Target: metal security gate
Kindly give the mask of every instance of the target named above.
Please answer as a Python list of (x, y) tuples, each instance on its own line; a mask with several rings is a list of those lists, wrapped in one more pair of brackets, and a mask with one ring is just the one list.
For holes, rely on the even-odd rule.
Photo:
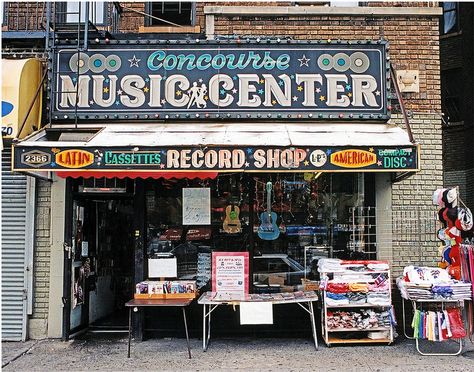
[(19, 341), (26, 339), (26, 329), (27, 315), (31, 310), (32, 271), (33, 232), (34, 200), (34, 179), (18, 173), (11, 172), (11, 150), (7, 148), (2, 151), (2, 177), (1, 181), (2, 223), (1, 249), (2, 265), (1, 285), (2, 297), (2, 340)]

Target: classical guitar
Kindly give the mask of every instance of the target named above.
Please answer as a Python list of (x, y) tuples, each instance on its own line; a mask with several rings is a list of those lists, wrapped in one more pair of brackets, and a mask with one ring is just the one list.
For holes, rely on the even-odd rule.
[(240, 219), (239, 217), (240, 209), (238, 206), (228, 205), (225, 209), (225, 218), (223, 224), (223, 230), (227, 233), (232, 234), (239, 233), (242, 231)]
[(267, 199), (267, 210), (261, 213), (260, 217), (261, 223), (258, 229), (258, 235), (261, 239), (266, 240), (273, 240), (277, 239), (280, 233), (279, 228), (276, 223), (277, 219), (276, 213), (271, 211), (271, 203), (272, 183), (268, 181), (266, 185)]

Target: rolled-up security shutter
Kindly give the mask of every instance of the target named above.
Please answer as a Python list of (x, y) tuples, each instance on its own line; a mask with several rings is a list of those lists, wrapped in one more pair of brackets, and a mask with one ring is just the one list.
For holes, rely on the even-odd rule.
[(1, 280), (2, 300), (2, 340), (20, 341), (26, 339), (27, 303), (28, 285), (27, 270), (27, 261), (26, 252), (32, 248), (25, 246), (32, 245), (32, 239), (28, 236), (31, 232), (29, 228), (31, 224), (28, 208), (28, 181), (25, 175), (11, 172), (11, 151), (8, 147), (2, 151), (2, 174), (1, 187), (2, 209), (2, 234), (1, 238), (2, 248), (2, 276)]

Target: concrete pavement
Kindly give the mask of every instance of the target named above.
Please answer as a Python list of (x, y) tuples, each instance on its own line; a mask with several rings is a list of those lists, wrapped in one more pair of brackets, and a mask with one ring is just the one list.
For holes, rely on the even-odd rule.
[[(2, 363), (4, 371), (83, 371), (88, 370), (111, 371), (142, 371), (146, 370), (175, 371), (199, 371), (240, 369), (245, 370), (276, 370), (297, 371), (301, 370), (346, 371), (474, 371), (474, 345), (468, 340), (464, 349), (473, 352), (458, 356), (421, 356), (416, 352), (413, 340), (401, 340), (390, 346), (334, 346), (329, 348), (322, 344), (316, 352), (310, 339), (280, 339), (220, 338), (212, 340), (208, 351), (203, 354), (200, 339), (191, 339), (193, 359), (188, 359), (185, 339), (168, 338), (160, 339), (150, 339), (143, 342), (132, 342), (131, 359), (127, 359), (127, 337), (113, 334), (87, 336), (68, 342), (49, 339), (24, 343), (2, 342)], [(455, 345), (441, 345), (445, 347)]]

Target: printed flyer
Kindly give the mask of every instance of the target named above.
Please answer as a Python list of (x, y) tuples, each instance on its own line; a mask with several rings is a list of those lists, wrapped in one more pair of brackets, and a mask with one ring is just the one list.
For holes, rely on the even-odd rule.
[(223, 293), (248, 294), (249, 292), (248, 284), (249, 268), (249, 252), (212, 252), (212, 292)]

